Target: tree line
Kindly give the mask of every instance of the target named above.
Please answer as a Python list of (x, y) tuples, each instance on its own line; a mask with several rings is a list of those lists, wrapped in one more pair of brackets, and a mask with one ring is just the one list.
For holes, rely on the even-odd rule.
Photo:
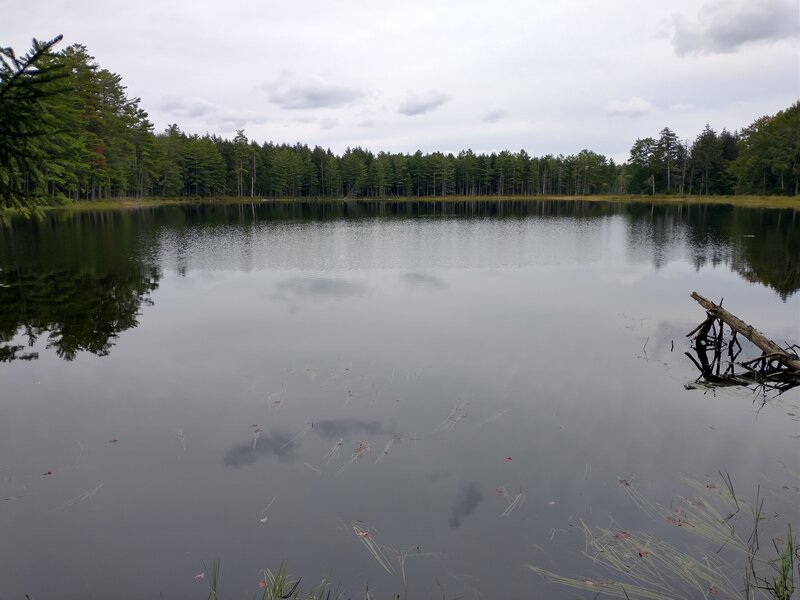
[(692, 141), (680, 141), (672, 130), (664, 128), (657, 138), (636, 139), (627, 161), (621, 164), (587, 149), (572, 155), (531, 156), (524, 150), (484, 154), (466, 150), (457, 153), (376, 153), (355, 146), (338, 155), (319, 146), (256, 143), (240, 129), (232, 139), (186, 133), (175, 123), (157, 134), (138, 98), (128, 97), (121, 76), (100, 67), (85, 46), (77, 44), (55, 52), (60, 36), (47, 42), (35, 41), (29, 53), (18, 58), (11, 48), (0, 48), (0, 207), (24, 208), (44, 202), (125, 197), (238, 196), (281, 198), (315, 197), (496, 196), (622, 194), (797, 194), (800, 186), (800, 101), (772, 116), (761, 117), (740, 132), (716, 132), (708, 126)]

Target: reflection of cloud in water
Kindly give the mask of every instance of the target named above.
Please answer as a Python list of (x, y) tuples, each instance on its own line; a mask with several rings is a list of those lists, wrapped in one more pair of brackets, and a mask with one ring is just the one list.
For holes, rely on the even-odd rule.
[(638, 284), (643, 280), (651, 275), (652, 271), (650, 265), (643, 264), (641, 265), (630, 265), (623, 268), (611, 268), (599, 271), (597, 277), (601, 282), (615, 284), (628, 287)]
[(427, 476), (427, 480), (431, 483), (436, 483), (448, 479), (451, 475), (451, 473), (447, 471), (437, 471)]
[(452, 509), (452, 514), (449, 523), (451, 528), (458, 528), (464, 518), (472, 514), (483, 499), (483, 496), (475, 484), (471, 482), (464, 485), (460, 491), (455, 504)]
[(444, 289), (448, 286), (442, 279), (428, 274), (416, 272), (409, 272), (401, 275), (400, 277), (403, 282), (413, 287), (416, 287), (439, 290)]
[(277, 286), (280, 292), (287, 292), (298, 296), (319, 297), (317, 296), (342, 297), (363, 295), (367, 290), (363, 284), (342, 279), (315, 277), (292, 277), (278, 283)]
[(227, 451), (224, 458), (224, 466), (240, 467), (254, 464), (263, 457), (276, 456), (281, 460), (290, 461), (296, 460), (296, 446), (290, 435), (284, 432), (276, 432), (267, 437), (259, 437), (254, 449), (252, 439), (234, 446)]
[(350, 434), (361, 432), (372, 434), (386, 434), (396, 437), (398, 433), (381, 424), (379, 421), (362, 421), (354, 419), (337, 419), (314, 422), (313, 430), (326, 439), (334, 439), (346, 437)]

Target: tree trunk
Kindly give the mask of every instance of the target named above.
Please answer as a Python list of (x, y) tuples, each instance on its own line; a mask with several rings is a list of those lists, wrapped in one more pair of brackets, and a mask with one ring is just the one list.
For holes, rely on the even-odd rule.
[(671, 185), (670, 172), (671, 165), (669, 155), (667, 157), (666, 182), (667, 186), (667, 193), (670, 193), (671, 189)]
[(709, 316), (720, 319), (732, 329), (745, 337), (766, 354), (771, 356), (792, 370), (800, 372), (800, 359), (792, 356), (771, 340), (767, 338), (760, 332), (723, 308), (693, 291), (691, 297), (703, 307), (708, 312)]

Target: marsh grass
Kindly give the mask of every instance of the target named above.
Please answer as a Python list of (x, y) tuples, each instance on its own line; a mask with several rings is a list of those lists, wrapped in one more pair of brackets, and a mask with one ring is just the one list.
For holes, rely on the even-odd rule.
[(353, 530), (356, 536), (382, 568), (392, 575), (394, 575), (395, 571), (382, 546), (377, 543), (374, 538), (373, 532), (366, 528), (358, 524), (353, 524)]
[[(722, 196), (636, 195), (546, 196), (462, 196), (454, 195), (443, 197), (395, 197), (346, 199), (340, 198), (279, 198), (269, 199), (245, 197), (222, 197), (208, 198), (192, 197), (170, 198), (125, 198), (59, 203), (49, 206), (44, 206), (39, 210), (50, 211), (79, 211), (120, 210), (172, 205), (246, 205), (266, 203), (281, 204), (339, 204), (343, 202), (368, 203), (376, 204), (385, 203), (405, 204), (412, 203), (437, 203), (442, 204), (473, 203), (492, 204), (514, 202), (552, 201), (565, 202), (575, 201), (584, 202), (607, 202), (625, 204), (644, 203), (649, 204), (702, 205), (728, 205), (741, 207), (778, 209), (783, 208), (800, 208), (800, 198), (793, 196), (769, 196), (747, 195)], [(6, 211), (9, 215), (13, 211)]]
[(217, 559), (211, 562), (210, 567), (203, 563), (204, 572), (209, 583), (210, 589), (208, 600), (218, 600), (218, 587), (219, 577), (220, 561)]
[(626, 482), (623, 486), (635, 504), (652, 519), (665, 523), (683, 534), (671, 536), (680, 543), (671, 543), (651, 533), (627, 531), (612, 519), (607, 527), (594, 527), (582, 521), (579, 526), (585, 537), (584, 555), (591, 560), (591, 570), (595, 575), (569, 576), (534, 565), (527, 566), (548, 581), (595, 594), (620, 598), (656, 600), (706, 598), (745, 599), (768, 598), (789, 600), (794, 592), (794, 576), (800, 550), (789, 523), (787, 539), (772, 537), (772, 553), (761, 552), (759, 537), (764, 523), (779, 516), (765, 517), (759, 491), (753, 505), (736, 496), (730, 475), (721, 473), (721, 483), (705, 483), (692, 479), (685, 480), (691, 492), (671, 506), (653, 504)]
[[(317, 587), (304, 593), (300, 587), (301, 579), (294, 580), (289, 573), (285, 563), (282, 563), (277, 572), (273, 572), (269, 569), (262, 570), (258, 586), (261, 590), (259, 600), (339, 600), (343, 597), (343, 593), (338, 586), (333, 590), (327, 579), (322, 579)], [(209, 566), (203, 563), (205, 573), (210, 587), (209, 600), (218, 600), (218, 588), (220, 564), (220, 560), (213, 560)]]

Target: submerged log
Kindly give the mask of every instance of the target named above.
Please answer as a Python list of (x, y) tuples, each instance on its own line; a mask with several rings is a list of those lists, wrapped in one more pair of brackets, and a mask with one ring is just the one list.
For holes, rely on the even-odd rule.
[(787, 352), (752, 326), (746, 323), (720, 306), (693, 291), (691, 297), (705, 309), (710, 317), (718, 319), (728, 325), (732, 330), (745, 337), (763, 352), (795, 372), (800, 373), (800, 359)]

